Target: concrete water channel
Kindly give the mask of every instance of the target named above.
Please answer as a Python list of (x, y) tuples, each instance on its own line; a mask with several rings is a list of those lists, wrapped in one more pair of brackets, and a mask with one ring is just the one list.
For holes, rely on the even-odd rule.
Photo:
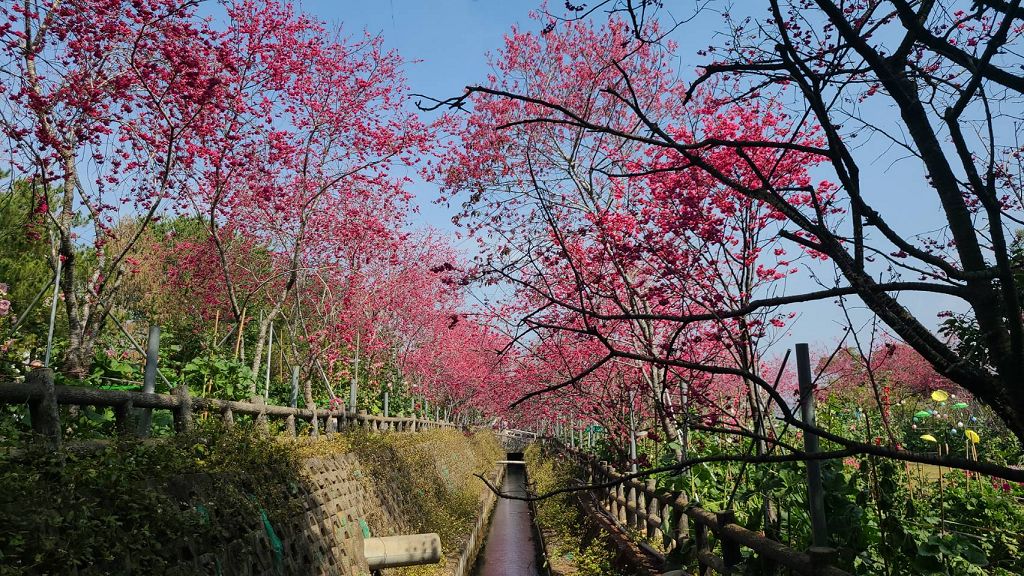
[[(543, 576), (548, 573), (544, 566), (541, 548), (530, 505), (527, 501), (504, 498), (500, 498), (497, 503), (493, 512), (487, 537), (473, 572), (473, 576)], [(526, 496), (526, 470), (524, 464), (508, 463), (501, 491), (506, 494), (514, 496)], [(509, 454), (508, 461), (522, 461), (521, 454)]]

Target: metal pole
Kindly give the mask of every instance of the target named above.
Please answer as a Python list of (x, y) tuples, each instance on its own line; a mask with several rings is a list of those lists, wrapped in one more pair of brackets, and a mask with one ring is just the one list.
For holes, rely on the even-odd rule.
[(267, 363), (265, 375), (265, 384), (264, 399), (269, 399), (269, 390), (271, 373), (272, 355), (274, 331), (273, 324), (272, 322), (270, 326), (268, 346), (267, 357)]
[(636, 434), (631, 421), (630, 436), (630, 468), (632, 473), (636, 473), (638, 471), (636, 459), (637, 459), (637, 451)]
[[(828, 547), (828, 534), (825, 513), (820, 462), (816, 460), (808, 460), (806, 464), (807, 468), (808, 498), (812, 529), (812, 541), (814, 546), (821, 547)], [(808, 344), (800, 343), (795, 346), (798, 372), (798, 377), (801, 401), (801, 420), (809, 426), (815, 427), (815, 403)], [(819, 440), (818, 436), (805, 430), (804, 435), (805, 453), (812, 454), (819, 452)]]
[(55, 321), (60, 285), (60, 276), (62, 269), (62, 261), (58, 252), (54, 285), (53, 295), (50, 314), (47, 343), (44, 360), (44, 367), (49, 367), (50, 363), (52, 348), (52, 343), (55, 326)]
[[(111, 314), (108, 317), (128, 340), (140, 355), (141, 354), (145, 356), (147, 352), (124, 327), (117, 318), (116, 315)], [(161, 373), (158, 370), (156, 374), (169, 388), (173, 388), (169, 380)]]
[[(144, 373), (143, 392), (148, 393), (154, 393), (158, 371), (160, 332), (160, 327), (154, 324), (149, 326)], [(149, 435), (152, 417), (152, 409), (144, 409), (141, 414), (139, 422), (139, 435), (143, 437), (148, 437)]]
[(291, 383), (291, 390), (290, 405), (293, 409), (297, 407), (298, 391), (299, 369), (299, 366), (292, 366)]
[(147, 343), (146, 357), (143, 392), (151, 393), (155, 392), (155, 388), (158, 366), (160, 334), (161, 334), (159, 325), (150, 325)]
[(630, 394), (629, 421), (630, 461), (631, 459), (630, 466), (631, 472), (635, 474), (638, 470), (636, 462), (637, 455), (636, 429), (634, 407), (633, 408), (634, 397), (632, 391)]
[(51, 279), (37, 294), (16, 320), (10, 330), (10, 337), (14, 335), (43, 295), (47, 292), (54, 280)]
[(350, 410), (352, 414), (356, 414), (357, 410), (358, 373), (359, 367), (359, 347), (360, 343), (358, 330), (357, 330), (355, 341), (353, 372), (350, 391)]

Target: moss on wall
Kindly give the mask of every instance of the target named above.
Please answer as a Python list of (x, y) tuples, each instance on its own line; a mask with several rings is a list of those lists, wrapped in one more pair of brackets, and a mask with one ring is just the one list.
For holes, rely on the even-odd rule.
[(413, 434), (377, 434), (358, 432), (342, 435), (326, 441), (311, 441), (303, 443), (303, 455), (308, 456), (325, 453), (350, 452), (356, 456), (362, 468), (363, 492), (368, 503), (365, 510), (366, 520), (374, 536), (437, 532), (449, 562), (439, 565), (388, 570), (388, 574), (418, 576), (450, 574), (454, 558), (463, 547), (479, 514), (486, 487), (476, 474), (485, 474), (493, 481), (497, 460), (503, 459), (504, 453), (495, 436), (491, 432), (466, 433), (449, 430), (432, 430)]
[[(54, 455), (31, 449), (0, 457), (0, 574), (272, 574), (315, 573), (350, 575), (365, 573), (361, 552), (363, 526), (376, 535), (438, 531), (448, 557), (456, 556), (477, 515), (484, 487), (474, 473), (491, 473), (502, 452), (493, 435), (443, 431), (397, 434), (371, 434), (357, 431), (321, 440), (272, 438), (240, 425), (229, 431), (211, 424), (189, 434), (156, 442), (114, 441), (100, 449)], [(443, 567), (404, 571), (407, 574), (444, 574)]]

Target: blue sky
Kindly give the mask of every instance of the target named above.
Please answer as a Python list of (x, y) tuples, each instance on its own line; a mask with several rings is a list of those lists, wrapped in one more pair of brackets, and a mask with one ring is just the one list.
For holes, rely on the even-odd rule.
[[(342, 25), (346, 33), (355, 34), (365, 30), (382, 35), (387, 46), (396, 49), (409, 63), (405, 71), (412, 92), (443, 98), (460, 94), (465, 85), (483, 81), (489, 71), (486, 54), (502, 46), (503, 36), (515, 23), (530, 29), (538, 27), (527, 15), (541, 4), (536, 0), (304, 0), (300, 8), (332, 25)], [(913, 162), (899, 161), (900, 156), (888, 143), (877, 139), (863, 142), (858, 152), (867, 198), (888, 218), (894, 227), (909, 236), (938, 228), (941, 220), (934, 203), (934, 193), (925, 185), (919, 169)], [(838, 338), (843, 322), (840, 310), (829, 301), (799, 307), (799, 319), (791, 325), (790, 333), (780, 338), (780, 348), (799, 341), (827, 343)], [(677, 36), (681, 61), (681, 70), (687, 72), (704, 60), (695, 54), (697, 50), (715, 42), (714, 31), (721, 28), (721, 15), (707, 11), (696, 21), (685, 25)], [(437, 187), (418, 181), (412, 187), (421, 213), (414, 218), (414, 226), (428, 226), (450, 232), (452, 211), (432, 203), (437, 196)], [(936, 312), (952, 307), (951, 303), (943, 298), (918, 298), (911, 307), (933, 327)], [(793, 278), (784, 292), (790, 293), (815, 288), (808, 280)], [(882, 108), (872, 109), (870, 100), (865, 111), (872, 118), (889, 116), (893, 111)], [(561, 9), (561, 2), (550, 2), (553, 9)], [(470, 249), (464, 240), (460, 247)]]
[[(489, 71), (486, 54), (499, 48), (503, 41), (503, 36), (516, 23), (529, 24), (528, 13), (540, 4), (533, 0), (380, 0), (307, 0), (301, 4), (304, 11), (325, 20), (331, 25), (342, 25), (346, 34), (355, 34), (365, 29), (371, 33), (380, 33), (387, 47), (395, 49), (409, 62), (406, 68), (407, 81), (412, 92), (439, 98), (460, 95), (467, 84), (484, 82)], [(421, 212), (413, 223), (448, 230), (453, 230), (450, 220), (453, 212), (432, 203), (438, 194), (436, 187), (418, 181), (412, 186)]]

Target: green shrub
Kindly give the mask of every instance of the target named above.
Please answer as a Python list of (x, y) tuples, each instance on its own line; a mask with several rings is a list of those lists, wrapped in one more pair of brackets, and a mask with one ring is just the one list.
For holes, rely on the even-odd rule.
[[(297, 465), (285, 445), (241, 427), (229, 430), (207, 425), (193, 433), (153, 442), (115, 441), (96, 450), (49, 453), (37, 447), (0, 456), (0, 522), (5, 528), (0, 534), (0, 574), (49, 573), (110, 574), (127, 573), (145, 566), (144, 573), (162, 574), (176, 567), (186, 542), (194, 547), (187, 554), (216, 551), (216, 545), (238, 519), (259, 518), (261, 508), (275, 524), (293, 513), (291, 495), (298, 490)], [(202, 505), (174, 498), (169, 484), (186, 476), (206, 485)]]

